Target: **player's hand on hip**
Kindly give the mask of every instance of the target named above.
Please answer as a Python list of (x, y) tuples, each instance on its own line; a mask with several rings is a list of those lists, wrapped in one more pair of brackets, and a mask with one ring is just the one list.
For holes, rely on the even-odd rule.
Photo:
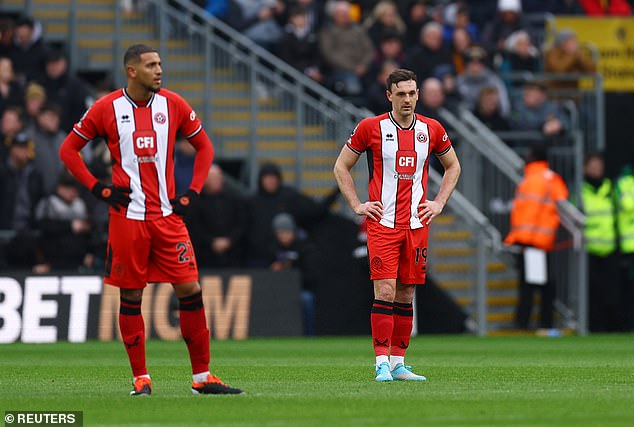
[(379, 201), (368, 201), (357, 206), (354, 210), (357, 215), (361, 216), (365, 216), (375, 221), (380, 221), (383, 215), (383, 204)]
[(419, 204), (418, 209), (418, 217), (424, 224), (429, 225), (435, 217), (439, 215), (442, 211), (444, 206), (439, 202), (432, 200), (427, 200), (424, 202)]
[(112, 185), (105, 185), (98, 181), (93, 187), (91, 191), (96, 197), (104, 201), (113, 207), (117, 212), (122, 208), (127, 208), (131, 200), (130, 198), (131, 188), (119, 187)]
[(174, 213), (181, 216), (185, 216), (189, 210), (191, 205), (199, 196), (197, 192), (193, 190), (189, 189), (185, 193), (178, 196), (175, 198), (169, 200), (172, 205)]

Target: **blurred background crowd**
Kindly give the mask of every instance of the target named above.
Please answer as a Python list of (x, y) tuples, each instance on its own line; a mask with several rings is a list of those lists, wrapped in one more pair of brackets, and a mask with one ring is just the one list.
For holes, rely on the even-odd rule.
[[(485, 0), (474, 2), (429, 1), (393, 1), (235, 0), (200, 0), (197, 4), (334, 92), (378, 114), (390, 109), (385, 94), (385, 77), (398, 66), (415, 70), (422, 90), (417, 112), (437, 119), (437, 109), (466, 105), (492, 130), (542, 130), (545, 136), (564, 133), (567, 124), (556, 103), (548, 101), (546, 83), (530, 79), (532, 72), (593, 72), (597, 68), (592, 56), (579, 45), (572, 30), (560, 31), (553, 43), (546, 48), (536, 43), (527, 14), (538, 13), (599, 15), (604, 14), (629, 15), (632, 9), (626, 1), (611, 1), (607, 10), (600, 1), (551, 0), (535, 1), (505, 0)], [(57, 153), (65, 135), (95, 99), (113, 89), (107, 80), (86, 81), (70, 73), (66, 47), (43, 40), (41, 26), (30, 17), (6, 15), (0, 21), (0, 226), (5, 242), (12, 241), (0, 256), (0, 265), (34, 269), (93, 267), (102, 258), (107, 215), (64, 171)], [(108, 180), (109, 160), (103, 141), (95, 141), (84, 149), (84, 157), (99, 178)], [(179, 189), (187, 186), (192, 153), (183, 142), (177, 157), (177, 179)], [(498, 75), (503, 72), (526, 73), (522, 97), (509, 97), (509, 84)], [(244, 246), (233, 265), (255, 264), (241, 256), (249, 252), (249, 243), (242, 238), (254, 233), (243, 231), (234, 241)], [(143, 8), (142, 2), (124, 1), (124, 9)], [(69, 244), (59, 244), (61, 237), (69, 239)]]
[[(549, 93), (549, 89), (577, 88), (577, 81), (539, 80), (532, 76), (543, 73), (594, 73), (597, 69), (597, 52), (578, 42), (574, 31), (561, 28), (546, 44), (542, 19), (536, 27), (530, 16), (545, 14), (591, 16), (631, 16), (632, 8), (627, 0), (486, 0), (472, 1), (426, 0), (403, 1), (229, 0), (197, 0), (193, 2), (339, 96), (380, 115), (390, 108), (385, 95), (385, 79), (394, 68), (410, 68), (417, 74), (421, 90), (417, 112), (436, 119), (440, 108), (466, 107), (493, 131), (540, 131), (546, 143), (566, 134), (569, 124), (560, 104)], [(107, 208), (100, 204), (65, 171), (57, 153), (66, 133), (96, 99), (114, 89), (111, 76), (98, 79), (71, 74), (67, 46), (45, 40), (40, 23), (28, 16), (0, 13), (0, 268), (28, 269), (41, 274), (58, 268), (100, 273), (103, 265), (107, 234)], [(311, 259), (310, 228), (326, 214), (337, 197), (337, 190), (317, 201), (284, 184), (279, 166), (271, 162), (261, 165), (257, 188), (251, 193), (226, 176), (216, 164), (211, 170), (200, 201), (188, 219), (201, 267), (220, 268), (246, 267), (280, 269), (299, 267), (304, 273), (305, 289), (311, 289)], [(103, 140), (90, 143), (82, 153), (92, 172), (105, 183), (109, 180), (110, 160)], [(193, 150), (186, 141), (179, 141), (175, 161), (177, 190), (187, 189), (193, 165)], [(128, 11), (143, 10), (143, 0), (122, 0), (122, 7)], [(509, 80), (502, 77), (515, 74), (522, 78)], [(600, 185), (603, 176), (590, 179)]]

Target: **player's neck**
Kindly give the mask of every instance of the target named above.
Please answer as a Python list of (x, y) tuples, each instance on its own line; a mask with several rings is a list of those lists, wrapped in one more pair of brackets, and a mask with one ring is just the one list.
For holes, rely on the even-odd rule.
[(393, 119), (401, 128), (406, 129), (410, 128), (411, 127), (414, 120), (414, 118), (415, 114), (408, 114), (404, 115), (396, 114), (393, 110), (391, 113)]
[(133, 101), (138, 102), (145, 102), (149, 100), (152, 96), (152, 92), (144, 88), (129, 84), (125, 89), (127, 94)]

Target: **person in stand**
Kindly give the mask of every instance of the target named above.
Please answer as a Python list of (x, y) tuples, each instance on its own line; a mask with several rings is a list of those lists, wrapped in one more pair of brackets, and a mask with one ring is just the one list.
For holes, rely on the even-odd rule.
[(210, 169), (199, 200), (192, 210), (191, 215), (187, 218), (187, 222), (201, 267), (214, 268), (237, 268), (242, 266), (244, 251), (244, 240), (246, 228), (246, 202), (226, 189), (222, 168), (214, 164)]
[[(9, 144), (7, 158), (0, 163), (0, 230), (11, 230), (15, 233), (4, 246), (0, 248), (0, 265), (3, 257), (10, 268), (30, 268), (36, 265), (36, 238), (37, 225), (35, 214), (37, 204), (44, 195), (43, 181), (32, 160), (32, 142), (26, 133), (22, 132), (13, 136), (8, 140)], [(1, 252), (4, 252), (5, 256), (1, 257)]]
[(41, 233), (39, 239), (40, 261), (34, 270), (39, 273), (48, 273), (53, 269), (63, 269), (76, 270), (82, 266), (89, 257), (92, 226), (89, 220), (87, 206), (80, 196), (80, 184), (65, 171), (55, 180), (55, 189), (53, 193), (48, 195), (39, 202), (36, 209), (36, 217)]
[(617, 219), (617, 230), (620, 253), (620, 268), (623, 300), (622, 298), (622, 311), (624, 314), (624, 329), (630, 331), (634, 330), (634, 170), (632, 166), (634, 162), (631, 161), (624, 166), (615, 182), (616, 213)]
[(586, 250), (588, 254), (589, 320), (589, 331), (594, 332), (614, 332), (623, 330), (623, 314), (621, 310), (622, 301), (617, 240), (617, 226), (615, 212), (615, 189), (610, 179), (605, 176), (605, 165), (603, 156), (599, 153), (591, 153), (586, 156), (584, 167), (584, 177), (581, 194), (581, 203), (580, 207), (585, 216), (585, 222), (584, 233)]
[(301, 272), (302, 280), (301, 300), (304, 324), (304, 335), (312, 337), (315, 333), (316, 294), (318, 281), (318, 265), (315, 261), (315, 250), (309, 239), (298, 230), (292, 216), (287, 213), (279, 213), (274, 217), (272, 226), (275, 234), (275, 256), (270, 266), (272, 271), (284, 271), (295, 268)]
[[(541, 295), (540, 327), (546, 329), (553, 328), (553, 309), (555, 293), (555, 283), (548, 270), (554, 268), (547, 255), (555, 248), (556, 233), (560, 223), (560, 218), (557, 204), (568, 198), (568, 189), (562, 177), (549, 168), (545, 148), (538, 146), (532, 148), (527, 157), (523, 179), (517, 187), (511, 211), (510, 222), (511, 228), (503, 243), (519, 246), (520, 250), (516, 258), (520, 277), (519, 292), (519, 299), (516, 314), (516, 326), (521, 329), (528, 329), (533, 302), (533, 294), (536, 289), (540, 289)], [(535, 270), (543, 271), (542, 277), (533, 279), (532, 275), (527, 279), (525, 264), (525, 259), (531, 251), (539, 258), (546, 253), (546, 265), (538, 265)]]
[[(192, 394), (240, 394), (241, 390), (230, 387), (209, 372), (210, 338), (204, 311), (201, 287), (198, 282), (198, 269), (189, 234), (182, 218), (201, 190), (213, 159), (213, 147), (197, 116), (187, 102), (177, 94), (162, 88), (162, 65), (159, 53), (148, 45), (136, 44), (127, 49), (123, 58), (128, 85), (97, 100), (75, 125), (62, 144), (60, 156), (71, 173), (98, 198), (110, 204), (109, 238), (104, 283), (120, 288), (119, 328), (133, 372), (133, 396), (149, 395), (152, 391), (151, 379), (146, 366), (145, 343), (145, 329), (141, 309), (143, 291), (148, 282), (171, 282), (179, 302), (180, 329), (188, 348), (192, 369)], [(90, 172), (79, 153), (84, 146), (99, 135), (105, 137), (113, 159), (112, 185), (104, 185)], [(192, 180), (188, 191), (176, 197), (173, 158), (177, 130), (198, 150)]]
[[(373, 282), (374, 298), (371, 314), (372, 337), (376, 359), (376, 381), (382, 382), (395, 380), (424, 381), (425, 377), (414, 373), (404, 363), (413, 324), (413, 299), (416, 285), (425, 283), (429, 226), (433, 219), (441, 213), (458, 181), (461, 169), (459, 161), (443, 126), (436, 120), (414, 113), (419, 94), (416, 73), (405, 69), (397, 69), (388, 76), (386, 83), (386, 95), (393, 107), (390, 112), (362, 120), (353, 131), (335, 162), (334, 173), (341, 192), (354, 213), (367, 219), (367, 243), (370, 262), (370, 278)], [(351, 170), (365, 151), (369, 154), (369, 200), (362, 203), (356, 192)], [(443, 180), (435, 199), (427, 199), (427, 179), (429, 159), (433, 153), (444, 168)]]

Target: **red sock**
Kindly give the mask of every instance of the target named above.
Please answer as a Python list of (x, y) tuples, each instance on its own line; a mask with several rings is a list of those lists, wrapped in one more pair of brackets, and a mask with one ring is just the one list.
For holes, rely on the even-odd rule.
[(120, 297), (119, 327), (128, 356), (134, 377), (148, 374), (146, 365), (145, 344), (145, 330), (144, 321), (141, 312), (141, 301), (133, 301)]
[(404, 356), (409, 345), (413, 323), (413, 307), (411, 303), (404, 303), (394, 302), (393, 315), (394, 322), (391, 340), (392, 346), (391, 351), (391, 355), (398, 356)]
[(393, 322), (393, 304), (394, 303), (375, 299), (371, 311), (371, 325), (373, 342), (375, 354), (376, 356), (385, 355), (385, 356), (389, 355), (391, 337), (394, 323)]
[(202, 292), (197, 293), (183, 298), (179, 298), (180, 312), (180, 326), (182, 335), (188, 347), (193, 374), (205, 372), (209, 370), (210, 353), (210, 333), (206, 321), (202, 298)]

